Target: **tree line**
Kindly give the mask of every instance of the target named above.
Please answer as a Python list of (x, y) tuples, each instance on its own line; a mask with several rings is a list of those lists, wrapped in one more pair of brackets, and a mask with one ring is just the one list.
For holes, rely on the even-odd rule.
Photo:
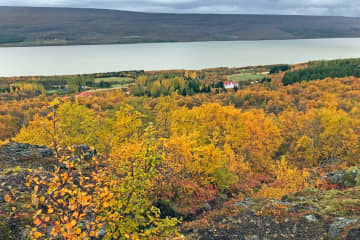
[(346, 59), (344, 60), (324, 61), (310, 62), (308, 67), (304, 69), (286, 72), (285, 76), (284, 76), (282, 81), (284, 85), (292, 84), (297, 82), (315, 80), (319, 80), (327, 78), (333, 78), (351, 76), (360, 77), (360, 59)]

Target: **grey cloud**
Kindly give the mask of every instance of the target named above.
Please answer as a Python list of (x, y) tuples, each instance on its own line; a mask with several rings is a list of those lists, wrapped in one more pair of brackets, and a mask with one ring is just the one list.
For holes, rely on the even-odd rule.
[(257, 14), (290, 14), (313, 15), (331, 15), (354, 16), (360, 16), (360, 0), (0, 0), (0, 5), (25, 6), (50, 6), (104, 8), (113, 9), (119, 9), (136, 11), (157, 12), (192, 13), (234, 13)]

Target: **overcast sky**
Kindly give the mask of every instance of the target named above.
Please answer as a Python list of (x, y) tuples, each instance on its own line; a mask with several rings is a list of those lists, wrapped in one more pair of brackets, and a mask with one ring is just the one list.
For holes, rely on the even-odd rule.
[(100, 8), (126, 10), (152, 12), (198, 13), (236, 13), (259, 14), (290, 14), (313, 15), (331, 15), (354, 16), (360, 17), (360, 0), (0, 0), (0, 5), (7, 6), (36, 6), (59, 7), (72, 7), (95, 8)]

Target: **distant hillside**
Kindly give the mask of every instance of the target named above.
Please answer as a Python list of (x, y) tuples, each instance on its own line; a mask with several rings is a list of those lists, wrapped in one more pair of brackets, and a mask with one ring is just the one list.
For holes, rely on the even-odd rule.
[(0, 46), (60, 45), (81, 44), (102, 44), (125, 43), (196, 41), (235, 40), (254, 40), (318, 38), (360, 37), (360, 18), (338, 17), (267, 15), (228, 15), (206, 14), (173, 14), (143, 13), (109, 10), (58, 8), (36, 8), (14, 7), (0, 7)]

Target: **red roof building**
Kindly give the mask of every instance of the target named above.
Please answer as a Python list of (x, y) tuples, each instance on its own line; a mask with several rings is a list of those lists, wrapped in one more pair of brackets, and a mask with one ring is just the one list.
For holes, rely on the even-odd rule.
[(224, 88), (227, 89), (234, 89), (235, 87), (239, 87), (239, 83), (237, 82), (224, 82)]
[(84, 98), (88, 97), (92, 95), (92, 93), (88, 91), (87, 91), (80, 93), (80, 94), (75, 96), (76, 98), (80, 97)]

